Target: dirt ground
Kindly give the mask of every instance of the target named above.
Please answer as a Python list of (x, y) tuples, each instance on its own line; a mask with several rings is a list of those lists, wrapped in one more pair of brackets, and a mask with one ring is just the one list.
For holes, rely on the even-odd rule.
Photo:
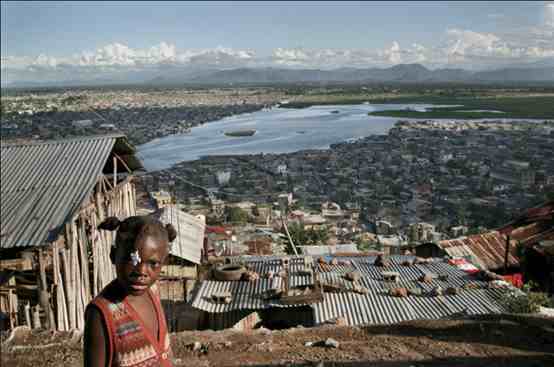
[[(465, 320), (461, 321), (413, 321), (391, 326), (352, 327), (340, 326), (325, 326), (314, 328), (301, 328), (273, 331), (262, 329), (246, 332), (230, 330), (220, 331), (193, 331), (172, 334), (172, 344), (177, 366), (269, 366), (282, 365), (305, 366), (379, 366), (383, 367), (410, 366), (524, 366), (542, 367), (554, 366), (554, 330), (536, 326), (532, 326), (511, 322)], [(2, 337), (2, 366), (82, 366), (82, 335), (77, 333), (19, 330), (9, 340), (7, 334)], [(339, 342), (338, 349), (317, 344), (331, 337)], [(316, 346), (306, 346), (306, 342), (316, 342)]]

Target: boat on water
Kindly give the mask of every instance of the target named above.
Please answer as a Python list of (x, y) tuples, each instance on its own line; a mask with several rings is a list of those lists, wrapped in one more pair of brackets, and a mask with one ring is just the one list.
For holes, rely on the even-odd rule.
[(245, 130), (228, 131), (224, 132), (224, 135), (232, 137), (242, 137), (253, 136), (256, 132), (256, 130), (254, 129), (243, 129)]
[(339, 110), (333, 110), (329, 112), (332, 114), (338, 114), (339, 112)]

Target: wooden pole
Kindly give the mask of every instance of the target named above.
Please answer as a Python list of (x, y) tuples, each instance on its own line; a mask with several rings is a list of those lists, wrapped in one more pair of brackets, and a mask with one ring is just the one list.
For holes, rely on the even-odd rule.
[(68, 323), (68, 329), (74, 329), (76, 324), (75, 314), (74, 293), (74, 288), (71, 273), (71, 268), (70, 263), (68, 259), (67, 253), (67, 249), (62, 249), (61, 251), (63, 270), (65, 290), (66, 301), (67, 305)]
[(31, 320), (31, 316), (30, 307), (29, 303), (26, 303), (24, 307), (25, 321), (27, 327), (32, 328)]
[(113, 183), (114, 189), (117, 185), (117, 159), (114, 155), (113, 160), (113, 166), (114, 170), (113, 177)]
[(16, 312), (14, 312), (14, 308), (17, 310), (17, 306), (15, 304), (15, 308), (13, 304), (13, 291), (12, 289), (8, 289), (8, 293), (7, 298), (8, 303), (7, 307), (9, 322), (9, 328), (12, 329), (14, 328), (16, 324), (16, 320), (14, 319), (16, 314)]
[(37, 303), (37, 305), (33, 307), (33, 328), (35, 329), (39, 329), (41, 328), (40, 311), (40, 307)]
[(118, 159), (119, 161), (127, 171), (128, 173), (132, 173), (132, 171), (128, 166), (123, 159), (116, 154), (114, 152), (114, 157)]
[(89, 301), (91, 296), (89, 274), (88, 242), (88, 240), (86, 237), (85, 222), (82, 218), (80, 222), (80, 249), (81, 271), (82, 280), (81, 281), (82, 286), (83, 304), (83, 322), (84, 320), (84, 310)]
[(66, 299), (64, 289), (64, 282), (62, 278), (60, 264), (60, 250), (64, 245), (61, 239), (60, 242), (56, 241), (53, 248), (53, 268), (54, 288), (56, 300), (57, 329), (63, 331), (68, 330), (68, 320)]
[(39, 296), (39, 302), (41, 306), (45, 313), (46, 328), (55, 329), (55, 324), (53, 311), (50, 305), (50, 295), (48, 290), (45, 267), (44, 253), (42, 249), (39, 249), (38, 255), (39, 273), (39, 282), (38, 286)]
[(505, 251), (504, 268), (504, 274), (507, 274), (508, 264), (508, 260), (510, 248), (510, 235), (507, 235)]
[(84, 328), (84, 321), (83, 316), (84, 310), (82, 292), (82, 287), (81, 278), (82, 280), (81, 268), (79, 262), (79, 243), (75, 220), (72, 220), (70, 225), (72, 241), (71, 244), (71, 259), (75, 291), (74, 295), (75, 299), (76, 328), (80, 329)]

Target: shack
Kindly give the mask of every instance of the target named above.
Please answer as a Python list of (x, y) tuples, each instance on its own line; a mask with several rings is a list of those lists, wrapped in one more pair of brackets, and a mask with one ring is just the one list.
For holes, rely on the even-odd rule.
[(544, 291), (554, 295), (554, 201), (550, 201), (525, 211), (517, 218), (498, 230), (518, 242), (517, 250), (521, 257), (521, 269), (525, 282), (533, 281)]
[(84, 310), (88, 302), (115, 277), (115, 270), (109, 259), (109, 253), (114, 237), (113, 233), (97, 230), (97, 225), (109, 216), (116, 216), (122, 219), (135, 213), (136, 200), (133, 173), (143, 167), (135, 154), (135, 149), (123, 134), (107, 135), (20, 144), (1, 144), (1, 162), (0, 265), (1, 271), (0, 306), (8, 328), (23, 325), (61, 330), (84, 329)]

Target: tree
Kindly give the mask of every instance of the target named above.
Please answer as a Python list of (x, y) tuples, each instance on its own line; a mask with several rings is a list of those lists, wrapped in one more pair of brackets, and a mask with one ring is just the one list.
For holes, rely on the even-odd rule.
[(329, 237), (328, 234), (327, 230), (325, 228), (317, 229), (311, 228), (308, 232), (307, 237), (308, 235), (308, 244), (313, 245), (321, 245), (326, 243)]
[(248, 218), (248, 214), (243, 210), (237, 207), (226, 207), (225, 210), (226, 217), (228, 222), (240, 223), (244, 223), (247, 222)]
[(308, 244), (309, 242), (309, 238), (308, 233), (300, 223), (291, 223), (288, 227), (289, 233), (293, 242), (295, 246), (304, 246)]

